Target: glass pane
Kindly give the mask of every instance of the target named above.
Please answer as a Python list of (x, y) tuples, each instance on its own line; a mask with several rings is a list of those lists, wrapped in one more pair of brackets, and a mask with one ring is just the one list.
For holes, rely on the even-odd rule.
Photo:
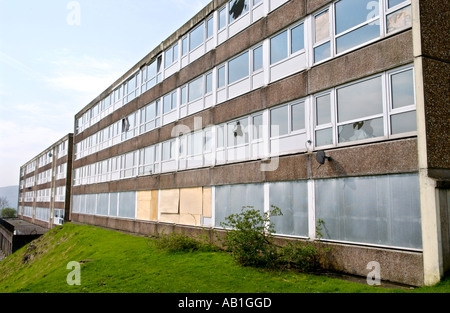
[(220, 223), (225, 222), (225, 218), (232, 214), (242, 213), (241, 212), (244, 207), (252, 206), (254, 210), (259, 210), (262, 215), (264, 208), (264, 191), (263, 184), (244, 184), (240, 185), (234, 185), (216, 186), (215, 206), (216, 210), (215, 218), (217, 226), (221, 227)]
[(212, 91), (212, 73), (210, 73), (206, 75), (206, 83), (205, 90), (206, 88), (205, 92), (208, 93)]
[(318, 62), (325, 59), (330, 57), (331, 53), (330, 46), (330, 42), (327, 42), (315, 48), (314, 49), (314, 62)]
[(406, 0), (388, 0), (388, 7), (391, 8), (401, 3), (406, 2)]
[(165, 52), (165, 61), (164, 61), (166, 69), (169, 65), (173, 64), (172, 63), (172, 48), (171, 48)]
[(340, 53), (354, 47), (364, 43), (380, 36), (380, 25), (373, 23), (371, 23), (350, 32), (336, 39), (336, 53)]
[(162, 156), (162, 160), (165, 161), (170, 160), (172, 157), (172, 142), (164, 142), (162, 145), (162, 151), (163, 155)]
[(193, 81), (188, 84), (188, 102), (190, 102), (200, 98), (203, 96), (203, 77), (200, 77)]
[(136, 193), (134, 192), (123, 192), (119, 194), (119, 217), (132, 218), (136, 217), (135, 216), (135, 207), (136, 203), (135, 199), (136, 197)]
[(187, 37), (186, 37), (182, 39), (182, 55), (186, 55), (188, 50), (188, 46)]
[(382, 84), (381, 77), (376, 77), (371, 79), (339, 89), (337, 91), (337, 100), (338, 122), (342, 122), (382, 113), (383, 112), (382, 95)]
[(333, 144), (332, 132), (332, 128), (329, 128), (325, 129), (316, 131), (316, 140), (315, 144), (317, 147), (320, 146), (326, 145)]
[(379, 137), (384, 135), (384, 131), (383, 118), (379, 118), (375, 119), (356, 122), (338, 127), (338, 138), (339, 142), (346, 142), (366, 139), (370, 138)]
[(223, 66), (218, 69), (218, 88), (225, 86), (225, 66)]
[(229, 2), (229, 22), (231, 23), (249, 10), (248, 0), (233, 0)]
[(217, 129), (217, 147), (220, 148), (224, 146), (224, 126), (218, 126)]
[(213, 30), (214, 20), (215, 19), (211, 18), (207, 21), (207, 32), (206, 37), (209, 38), (213, 35)]
[(315, 29), (315, 43), (325, 40), (330, 37), (329, 36), (329, 14), (328, 10), (316, 16), (315, 17), (314, 23)]
[(219, 30), (225, 27), (226, 25), (226, 9), (225, 7), (219, 11)]
[(291, 130), (293, 131), (300, 130), (305, 128), (305, 105), (304, 103), (300, 103), (291, 106)]
[(416, 111), (410, 111), (412, 112), (408, 112), (394, 115), (391, 116), (391, 132), (392, 134), (396, 134), (415, 131), (417, 130), (416, 113)]
[(303, 49), (304, 49), (304, 26), (305, 25), (301, 24), (291, 30), (291, 53), (294, 53)]
[(331, 122), (331, 108), (330, 103), (331, 99), (329, 94), (322, 96), (316, 98), (316, 125), (326, 124)]
[(258, 139), (262, 138), (263, 124), (263, 118), (262, 114), (260, 115), (254, 116), (252, 120), (253, 124), (253, 139)]
[(271, 129), (271, 137), (281, 136), (287, 134), (288, 132), (288, 114), (289, 106), (284, 106), (282, 107), (270, 110), (270, 117), (271, 123), (270, 121)]
[(270, 39), (270, 49), (271, 57), (270, 55), (271, 63), (272, 64), (273, 64), (285, 58), (287, 58), (288, 54), (287, 45), (287, 31), (285, 31)]
[(410, 175), (388, 175), (337, 179), (317, 180), (315, 185), (316, 217), (324, 221), (324, 227), (323, 238), (329, 239), (420, 249), (422, 247), (420, 219), (420, 208), (418, 174)]
[(235, 58), (228, 63), (228, 83), (230, 84), (236, 81), (249, 75), (249, 53), (247, 52)]
[(411, 6), (408, 6), (395, 12), (387, 16), (387, 31), (388, 33), (406, 28), (412, 26), (412, 19)]
[(336, 27), (336, 34), (339, 34), (344, 31), (358, 25), (379, 15), (379, 5), (378, 0), (339, 0), (335, 5)]
[(253, 52), (253, 71), (255, 71), (261, 69), (263, 66), (263, 50), (262, 46), (259, 47), (254, 49)]
[(413, 69), (399, 73), (391, 75), (392, 95), (392, 108), (394, 109), (410, 105), (414, 105), (415, 101), (414, 96), (414, 84)]
[(192, 31), (191, 32), (189, 37), (190, 41), (189, 42), (189, 50), (191, 51), (195, 48), (202, 44), (204, 39), (204, 25), (202, 22), (197, 28)]
[(118, 193), (110, 193), (110, 199), (109, 212), (109, 216), (117, 216)]
[(227, 135), (228, 147), (230, 147), (243, 144), (247, 144), (248, 142), (248, 122), (247, 118), (243, 118), (243, 119), (229, 123), (228, 122), (227, 129)]
[(303, 236), (308, 236), (308, 189), (306, 180), (299, 182), (285, 182), (271, 183), (269, 189), (270, 199), (270, 203), (280, 209), (283, 215), (279, 216), (271, 217), (271, 223), (273, 223), (276, 234)]
[(172, 107), (172, 99), (171, 94), (169, 94), (163, 97), (163, 113), (167, 113), (167, 112), (171, 111)]

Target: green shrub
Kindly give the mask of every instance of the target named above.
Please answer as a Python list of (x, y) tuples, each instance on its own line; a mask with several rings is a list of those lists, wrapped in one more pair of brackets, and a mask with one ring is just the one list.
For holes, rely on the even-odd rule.
[(285, 267), (292, 268), (300, 270), (304, 272), (310, 272), (317, 271), (320, 267), (319, 259), (319, 255), (320, 249), (314, 243), (308, 242), (294, 241), (296, 242), (291, 242), (286, 245), (280, 248), (280, 264)]
[(207, 237), (205, 236), (200, 236), (196, 238), (180, 233), (176, 233), (166, 234), (163, 232), (154, 237), (155, 241), (154, 242), (157, 247), (164, 250), (171, 252), (182, 252), (205, 251), (214, 251), (218, 250), (218, 247), (208, 242)]
[[(276, 245), (274, 239), (275, 227), (274, 223), (270, 221), (270, 216), (281, 216), (282, 212), (278, 207), (272, 206), (270, 212), (266, 212), (262, 213), (252, 207), (243, 207), (240, 214), (233, 214), (225, 218), (226, 222), (220, 224), (226, 231), (226, 235), (223, 241), (225, 247), (230, 251), (236, 262), (244, 266), (264, 267), (273, 268), (291, 268), (300, 270), (306, 272), (318, 271), (320, 268), (320, 258), (321, 252), (327, 250), (318, 242), (310, 242), (300, 241), (290, 242), (284, 246), (280, 246)], [(320, 240), (322, 236), (320, 232), (323, 221), (319, 219), (317, 238)]]
[(242, 208), (241, 213), (237, 214), (232, 214), (224, 219), (227, 221), (220, 224), (226, 229), (226, 236), (223, 242), (234, 258), (238, 263), (244, 266), (265, 267), (272, 267), (276, 265), (278, 257), (277, 248), (273, 241), (274, 226), (270, 221), (270, 216), (278, 216), (282, 214), (279, 208), (272, 206), (272, 211), (261, 214), (261, 212), (249, 206)]

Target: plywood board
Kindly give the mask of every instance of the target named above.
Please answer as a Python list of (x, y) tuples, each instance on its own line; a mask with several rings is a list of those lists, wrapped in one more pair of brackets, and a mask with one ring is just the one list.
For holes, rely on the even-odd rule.
[(152, 197), (151, 191), (138, 191), (137, 194), (137, 219), (142, 220), (150, 220), (151, 216), (151, 195)]
[(157, 221), (158, 219), (158, 196), (159, 192), (158, 190), (155, 190), (151, 191), (150, 210), (150, 220), (153, 221)]
[(161, 213), (160, 216), (160, 222), (169, 223), (174, 223), (178, 224), (179, 223), (180, 215), (178, 214), (171, 214)]
[(180, 214), (179, 217), (179, 223), (183, 225), (197, 226), (201, 226), (201, 215), (197, 214)]
[(202, 186), (197, 188), (186, 188), (180, 189), (180, 214), (186, 214), (201, 215), (202, 213), (203, 197)]
[(171, 189), (169, 190), (161, 190), (160, 192), (159, 207), (159, 212), (162, 214), (166, 213), (173, 214), (178, 214), (179, 212), (179, 198), (180, 194), (179, 189)]

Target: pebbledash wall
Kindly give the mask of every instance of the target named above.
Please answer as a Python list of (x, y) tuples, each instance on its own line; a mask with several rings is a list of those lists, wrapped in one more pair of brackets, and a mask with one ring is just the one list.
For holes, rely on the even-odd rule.
[[(428, 42), (425, 35), (440, 38), (433, 28), (438, 20), (448, 29), (448, 21), (443, 16), (446, 9), (439, 1), (397, 0), (233, 0), (212, 2), (144, 58), (75, 116), (73, 176), (70, 220), (146, 234), (166, 229), (213, 234), (229, 214), (239, 212), (245, 205), (268, 211), (273, 204), (281, 209), (284, 215), (271, 218), (280, 239), (315, 240), (317, 220), (323, 220), (322, 241), (333, 248), (325, 264), (334, 270), (364, 276), (374, 269), (367, 265), (373, 261), (379, 262), (381, 279), (414, 285), (434, 284), (449, 267), (449, 218), (448, 97), (438, 97), (448, 91), (448, 48)], [(317, 159), (319, 150), (326, 153), (323, 165)], [(429, 75), (441, 77), (437, 83)], [(431, 52), (442, 53), (437, 58)]]
[(20, 177), (18, 207), (18, 217), (22, 219), (41, 226), (45, 228), (51, 228), (55, 225), (61, 225), (69, 220), (71, 195), (72, 175), (73, 143), (73, 134), (69, 133), (23, 165), (20, 169)]

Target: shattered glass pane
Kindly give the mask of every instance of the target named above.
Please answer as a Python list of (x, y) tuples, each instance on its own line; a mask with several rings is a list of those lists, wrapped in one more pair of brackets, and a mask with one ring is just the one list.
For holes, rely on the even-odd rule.
[(231, 23), (249, 10), (248, 0), (233, 0), (229, 2), (229, 23)]
[(387, 31), (388, 33), (406, 28), (412, 26), (412, 19), (411, 6), (408, 6), (404, 8), (399, 10), (398, 10), (391, 14), (387, 16)]

